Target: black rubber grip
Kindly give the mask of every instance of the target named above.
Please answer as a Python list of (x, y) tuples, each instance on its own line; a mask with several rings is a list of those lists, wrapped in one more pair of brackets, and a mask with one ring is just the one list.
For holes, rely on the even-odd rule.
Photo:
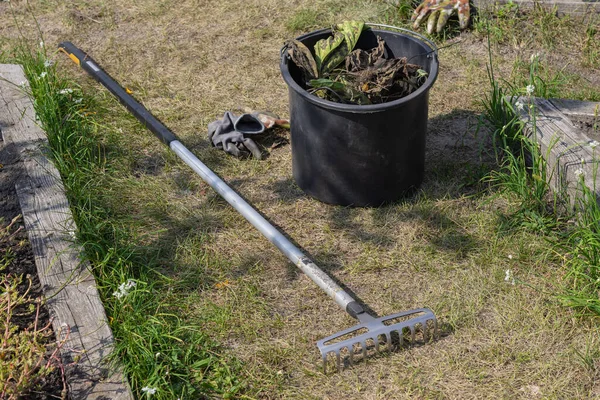
[(92, 59), (91, 57), (71, 43), (67, 41), (59, 44), (59, 50), (64, 52), (76, 63), (97, 81), (108, 89), (130, 112), (162, 141), (168, 145), (173, 141), (178, 139), (174, 133), (169, 130), (166, 126), (155, 117), (140, 103), (136, 100)]
[(358, 319), (358, 314), (361, 314), (365, 312), (365, 311), (361, 305), (357, 302), (355, 301), (351, 301), (353, 302), (348, 303), (346, 307), (346, 312), (351, 316), (356, 319)]

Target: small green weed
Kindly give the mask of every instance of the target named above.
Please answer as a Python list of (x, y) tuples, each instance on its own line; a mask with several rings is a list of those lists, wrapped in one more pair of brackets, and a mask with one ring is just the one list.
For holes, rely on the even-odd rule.
[(560, 38), (560, 37), (564, 32), (565, 20), (569, 16), (559, 17), (557, 6), (550, 8), (540, 3), (535, 3), (534, 10), (532, 13), (533, 21), (537, 29), (538, 34), (544, 47), (549, 50), (553, 50)]
[(590, 24), (586, 29), (586, 35), (585, 40), (583, 44), (583, 51), (584, 59), (587, 65), (591, 67), (598, 67), (600, 64), (600, 32), (597, 25)]
[(560, 97), (562, 90), (570, 80), (565, 72), (567, 65), (558, 71), (553, 71), (542, 62), (542, 57), (538, 54), (532, 54), (527, 61), (519, 59), (516, 61), (513, 69), (514, 83), (510, 86), (521, 89), (511, 90), (516, 94), (525, 94), (525, 88), (530, 85), (534, 88), (532, 95), (537, 97), (546, 98), (546, 99)]
[(502, 5), (495, 5), (493, 9), (489, 10), (481, 10), (473, 19), (473, 29), (476, 35), (489, 36), (490, 43), (499, 44), (511, 40), (514, 35), (514, 31), (521, 18), (519, 8), (516, 3), (510, 1)]

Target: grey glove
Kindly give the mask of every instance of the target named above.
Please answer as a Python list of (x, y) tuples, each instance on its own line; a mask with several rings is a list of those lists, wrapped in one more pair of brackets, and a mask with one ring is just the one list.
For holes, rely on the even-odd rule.
[(246, 136), (264, 132), (265, 128), (263, 124), (256, 116), (249, 114), (244, 114), (238, 117), (228, 111), (224, 113), (223, 120), (218, 120), (213, 122), (208, 125), (208, 136), (213, 146), (217, 147), (238, 158), (245, 156), (251, 153), (254, 158), (261, 159), (262, 155), (260, 150), (254, 141)]

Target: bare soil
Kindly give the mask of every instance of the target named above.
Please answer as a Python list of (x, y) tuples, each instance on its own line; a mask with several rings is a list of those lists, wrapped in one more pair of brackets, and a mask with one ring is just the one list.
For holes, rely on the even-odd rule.
[[(19, 230), (10, 240), (0, 242), (0, 256), (11, 250), (14, 255), (13, 260), (1, 274), (10, 274), (18, 276), (31, 276), (32, 284), (28, 295), (34, 299), (43, 298), (43, 291), (38, 278), (33, 252), (21, 217), (14, 226), (13, 224), (12, 232)], [(12, 145), (7, 145), (4, 141), (0, 140), (0, 228), (4, 228), (16, 217), (20, 215), (21, 211), (15, 189), (15, 183), (20, 177), (20, 164), (17, 154)], [(35, 400), (64, 398), (62, 373), (59, 368), (55, 369), (42, 379), (29, 392), (23, 394), (23, 398)], [(25, 329), (31, 325), (35, 318), (35, 313), (18, 310), (11, 322), (20, 329)], [(50, 321), (50, 316), (46, 307), (42, 306), (39, 316), (39, 326), (46, 326)], [(19, 293), (24, 294), (30, 284), (24, 278), (19, 287)], [(48, 352), (55, 345), (49, 340), (48, 345)], [(2, 121), (0, 115), (0, 138)]]
[(569, 116), (574, 125), (578, 128), (588, 137), (593, 140), (600, 141), (600, 117), (586, 116)]

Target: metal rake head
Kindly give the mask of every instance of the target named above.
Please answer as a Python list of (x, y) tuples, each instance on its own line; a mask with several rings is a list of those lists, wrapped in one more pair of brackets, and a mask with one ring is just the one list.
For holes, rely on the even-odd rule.
[(347, 360), (350, 365), (380, 351), (390, 351), (396, 347), (402, 346), (406, 340), (410, 345), (422, 340), (424, 344), (431, 338), (435, 340), (438, 336), (438, 327), (437, 320), (433, 312), (427, 308), (420, 308), (378, 318), (373, 317), (365, 313), (359, 314), (359, 324), (318, 341), (317, 345), (322, 355), (324, 372), (327, 372), (328, 361), (334, 359), (338, 371), (345, 367)]

